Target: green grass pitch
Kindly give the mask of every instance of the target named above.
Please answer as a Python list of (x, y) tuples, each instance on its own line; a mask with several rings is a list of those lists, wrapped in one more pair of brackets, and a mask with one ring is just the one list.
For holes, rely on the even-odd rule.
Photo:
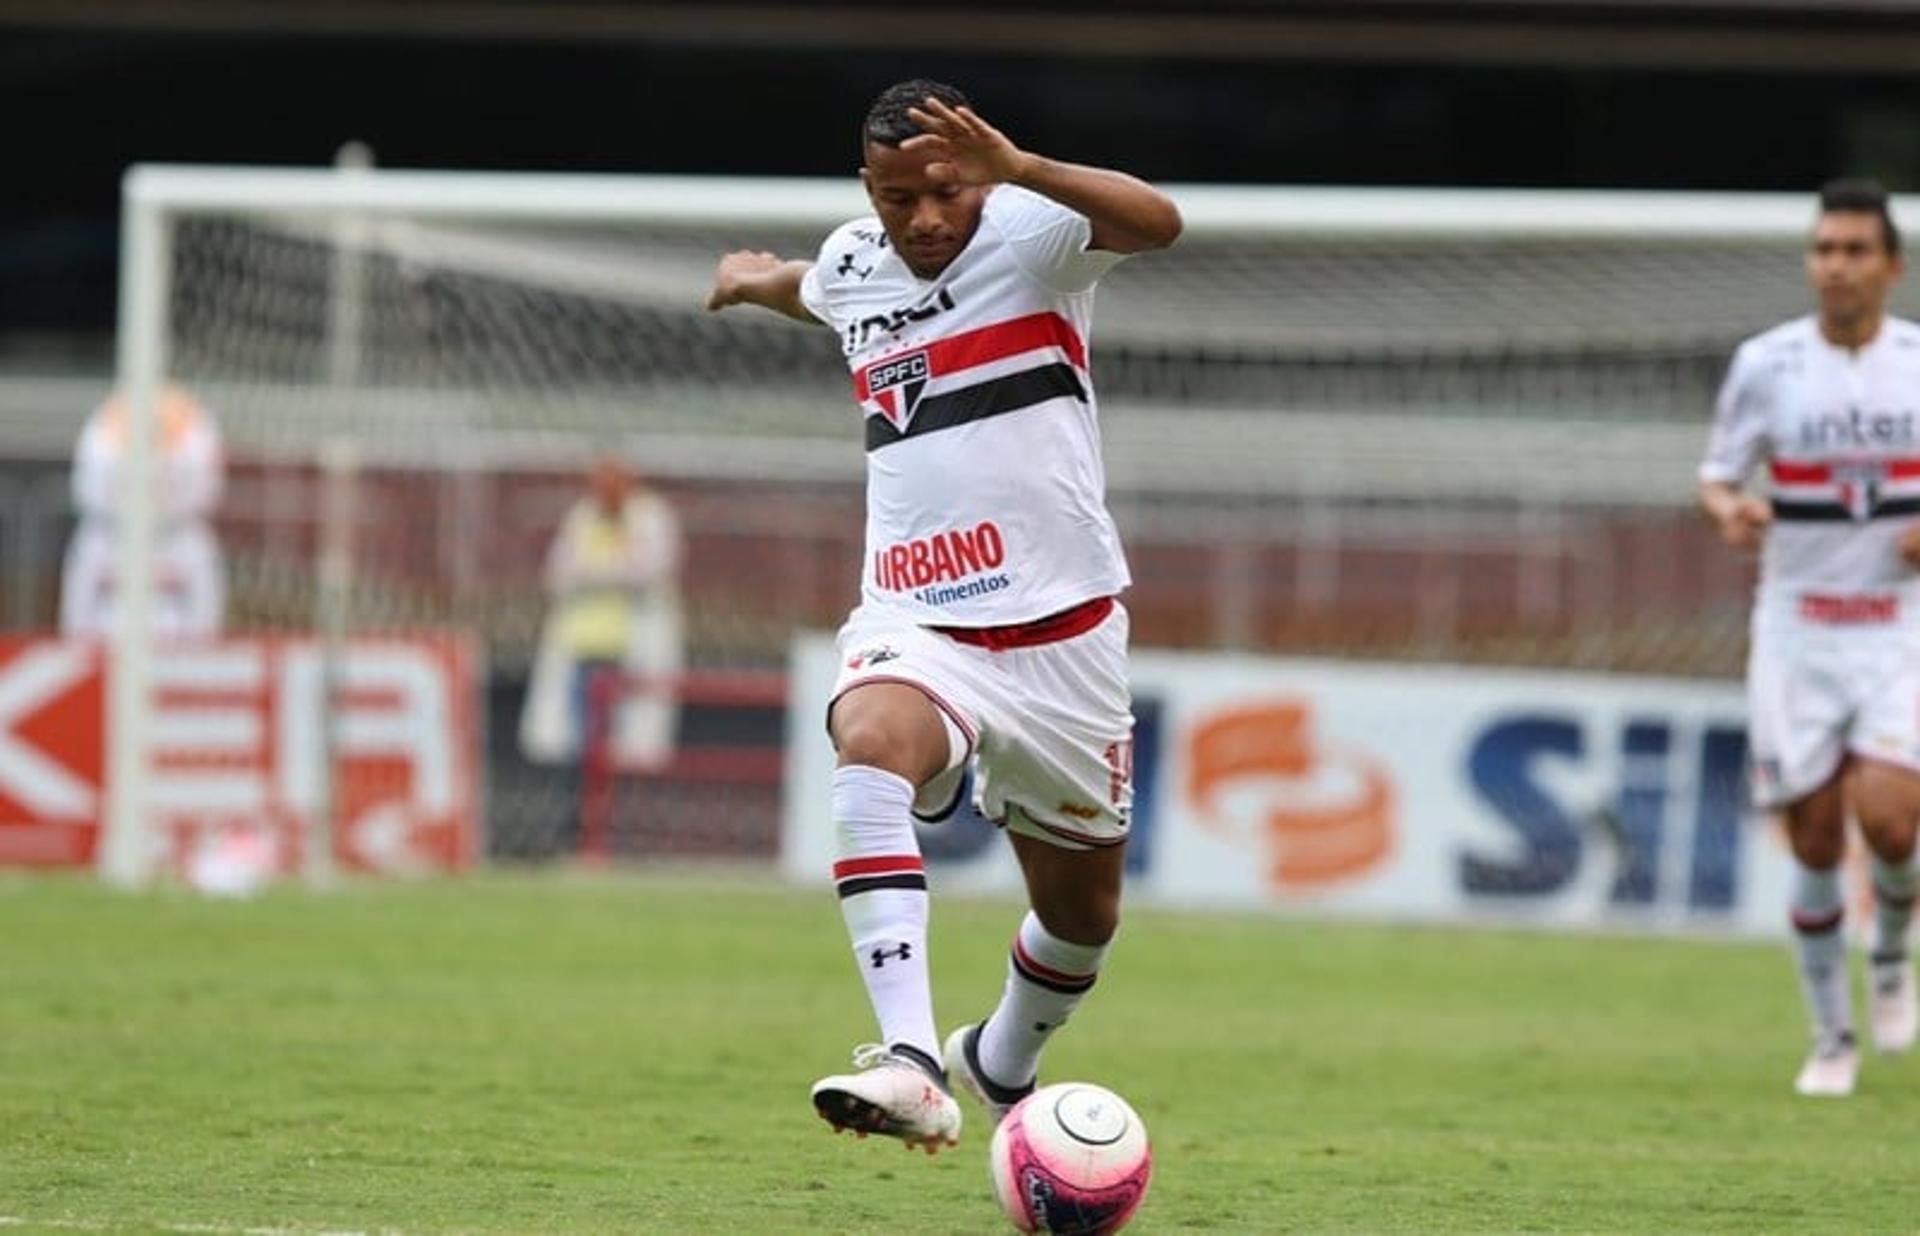
[[(931, 1159), (882, 1141), (835, 1137), (811, 1114), (805, 1091), (872, 1030), (830, 893), (705, 876), (489, 875), (465, 881), (355, 886), (325, 897), (290, 890), (242, 903), (108, 892), (78, 878), (0, 880), (0, 1231), (976, 1233), (1001, 1229), (984, 1174), (986, 1136), (973, 1107), (960, 1150)], [(1920, 1060), (1868, 1060), (1853, 1100), (1810, 1102), (1790, 1094), (1804, 1026), (1783, 946), (1329, 924), (1142, 911), (1131, 913), (1103, 981), (1049, 1052), (1047, 1077), (1098, 1079), (1128, 1096), (1148, 1121), (1158, 1170), (1135, 1232), (1872, 1232), (1920, 1227)], [(940, 896), (936, 888), (933, 951), (942, 1027), (983, 1013), (997, 994), (1017, 906)]]

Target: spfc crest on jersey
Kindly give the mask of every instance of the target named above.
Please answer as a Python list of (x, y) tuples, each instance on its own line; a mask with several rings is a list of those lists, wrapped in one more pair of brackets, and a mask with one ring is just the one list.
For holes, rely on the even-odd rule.
[(867, 370), (867, 383), (869, 396), (897, 430), (904, 430), (910, 419), (930, 376), (929, 353), (923, 349), (877, 362)]
[(1838, 487), (1840, 503), (1854, 522), (1864, 522), (1872, 518), (1879, 503), (1881, 488), (1886, 478), (1887, 469), (1884, 463), (1873, 461), (1850, 461), (1833, 465), (1832, 476)]

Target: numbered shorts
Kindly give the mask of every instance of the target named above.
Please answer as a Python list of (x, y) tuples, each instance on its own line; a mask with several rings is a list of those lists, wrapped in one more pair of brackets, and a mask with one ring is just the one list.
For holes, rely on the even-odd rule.
[(1920, 637), (1898, 625), (1832, 626), (1784, 622), (1754, 631), (1747, 676), (1751, 783), (1756, 806), (1776, 809), (1806, 796), (1826, 782), (1849, 753), (1920, 771)]
[(969, 759), (973, 765), (975, 802), (984, 816), (1008, 829), (1068, 848), (1097, 848), (1125, 842), (1132, 806), (1132, 717), (1127, 665), (1128, 614), (1117, 601), (1099, 625), (1069, 638), (1026, 647), (984, 649), (884, 614), (857, 609), (837, 636), (841, 665), (832, 700), (860, 684), (899, 682), (921, 689), (946, 716), (965, 747), (945, 773), (922, 786), (914, 810), (924, 818), (940, 818), (955, 806)]

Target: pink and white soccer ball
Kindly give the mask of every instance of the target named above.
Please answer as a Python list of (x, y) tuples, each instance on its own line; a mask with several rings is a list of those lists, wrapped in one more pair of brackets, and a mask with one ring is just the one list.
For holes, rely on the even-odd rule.
[(990, 1144), (989, 1170), (996, 1197), (1019, 1231), (1090, 1236), (1118, 1231), (1131, 1219), (1146, 1194), (1153, 1167), (1147, 1134), (1140, 1117), (1123, 1098), (1107, 1089), (1087, 1083), (1058, 1083), (1041, 1087), (1013, 1108), (997, 1127)]

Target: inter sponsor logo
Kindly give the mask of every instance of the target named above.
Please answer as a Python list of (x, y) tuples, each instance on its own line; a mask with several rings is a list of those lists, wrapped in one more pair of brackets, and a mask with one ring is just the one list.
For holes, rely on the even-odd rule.
[(998, 526), (989, 519), (970, 529), (952, 529), (884, 547), (874, 552), (874, 579), (876, 586), (885, 591), (907, 591), (941, 583), (956, 583), (979, 573), (1000, 567), (1006, 559), (1005, 541)]
[(933, 298), (860, 319), (846, 326), (844, 345), (846, 353), (851, 354), (868, 344), (877, 335), (892, 336), (910, 325), (927, 320), (957, 307), (950, 289), (942, 287)]
[(1796, 448), (1803, 453), (1817, 453), (1843, 449), (1865, 449), (1914, 445), (1920, 442), (1920, 420), (1913, 409), (1884, 409), (1871, 411), (1857, 407), (1850, 407), (1845, 410), (1808, 418), (1799, 427)]

